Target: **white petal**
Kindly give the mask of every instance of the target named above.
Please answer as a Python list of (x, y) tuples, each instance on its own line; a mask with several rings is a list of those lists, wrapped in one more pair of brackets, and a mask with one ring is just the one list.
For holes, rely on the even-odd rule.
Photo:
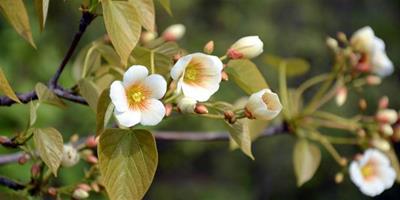
[(154, 99), (149, 99), (147, 103), (146, 108), (141, 110), (141, 115), (142, 113), (141, 120), (141, 124), (144, 125), (152, 126), (156, 125), (161, 122), (165, 115), (165, 108), (163, 104), (158, 100)]
[(111, 84), (110, 89), (110, 96), (111, 100), (114, 105), (116, 110), (120, 112), (123, 112), (129, 109), (128, 102), (126, 96), (125, 89), (121, 81), (115, 81)]
[(220, 85), (216, 85), (215, 88), (210, 88), (213, 90), (208, 90), (208, 89), (197, 86), (187, 84), (183, 83), (182, 85), (182, 89), (184, 96), (192, 98), (200, 102), (202, 102), (207, 101), (216, 90), (218, 90), (219, 86)]
[(358, 186), (362, 184), (364, 180), (364, 179), (361, 173), (359, 163), (358, 165), (357, 161), (352, 161), (351, 165), (350, 163), (349, 171), (350, 177), (354, 184)]
[(148, 70), (145, 66), (139, 65), (132, 65), (125, 73), (123, 79), (123, 83), (125, 87), (129, 86), (138, 82), (140, 82), (144, 80), (148, 75)]
[(379, 176), (386, 189), (391, 188), (393, 185), (396, 179), (396, 174), (395, 170), (391, 167), (387, 167), (388, 166), (384, 167), (379, 167), (378, 170)]
[(116, 109), (114, 113), (116, 117), (116, 118), (120, 125), (127, 127), (131, 127), (139, 123), (141, 118), (141, 113), (138, 111), (130, 110), (130, 109), (124, 112), (118, 112)]
[(192, 55), (186, 55), (188, 56), (181, 57), (172, 68), (170, 73), (172, 78), (172, 79), (177, 80), (181, 77), (190, 61), (191, 61), (192, 57)]
[(383, 40), (377, 37), (375, 37), (374, 40), (374, 51), (384, 51), (385, 49), (385, 44)]
[(373, 197), (378, 195), (382, 193), (385, 189), (385, 188), (382, 182), (378, 179), (376, 179), (372, 180), (364, 181), (359, 187), (362, 193), (366, 194), (365, 195)]
[(383, 77), (387, 76), (393, 73), (394, 69), (393, 64), (384, 51), (375, 51), (372, 56), (372, 58), (373, 72)]
[(160, 99), (164, 96), (166, 92), (167, 84), (164, 78), (160, 75), (156, 74), (152, 74), (146, 78), (145, 79), (143, 83), (145, 87), (147, 87), (151, 92), (151, 97), (156, 99)]

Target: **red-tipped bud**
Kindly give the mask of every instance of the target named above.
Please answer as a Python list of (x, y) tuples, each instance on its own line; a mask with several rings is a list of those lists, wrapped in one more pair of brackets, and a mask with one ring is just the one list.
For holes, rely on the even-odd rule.
[(91, 191), (92, 188), (87, 184), (85, 183), (80, 183), (82, 184), (78, 184), (77, 188), (83, 189), (84, 190), (88, 192)]
[(379, 101), (378, 106), (379, 109), (384, 109), (388, 108), (389, 104), (389, 98), (387, 96), (383, 96)]
[(379, 76), (370, 75), (366, 77), (366, 80), (367, 84), (373, 86), (373, 85), (377, 85), (381, 84), (382, 80)]
[(98, 142), (99, 141), (97, 141), (95, 136), (90, 136), (86, 139), (86, 143), (85, 141), (87, 147), (91, 148), (95, 148), (97, 146)]
[(164, 105), (165, 109), (165, 116), (167, 117), (171, 115), (173, 109), (173, 105), (169, 103)]
[(202, 104), (197, 104), (194, 110), (196, 112), (194, 113), (201, 114), (208, 114), (208, 110), (206, 106)]
[(214, 50), (214, 41), (209, 41), (204, 47), (203, 51), (208, 54), (212, 54)]
[(228, 81), (229, 79), (229, 75), (224, 71), (222, 71), (221, 74), (221, 79), (224, 81)]
[(29, 155), (24, 153), (24, 154), (21, 155), (18, 160), (18, 163), (21, 165), (25, 164), (30, 158), (30, 156)]
[(391, 109), (385, 109), (383, 110), (379, 110), (377, 114), (376, 115), (376, 119), (381, 123), (387, 124), (386, 123), (390, 124), (394, 124), (398, 119), (398, 114), (395, 110)]
[(49, 187), (47, 191), (47, 193), (51, 196), (55, 197), (57, 194), (57, 189), (53, 187)]
[(97, 157), (93, 155), (90, 155), (86, 157), (86, 161), (91, 164), (97, 164), (98, 162), (98, 158)]
[(335, 97), (336, 103), (339, 106), (341, 106), (346, 102), (347, 98), (348, 91), (346, 87), (341, 87), (337, 90), (336, 99)]

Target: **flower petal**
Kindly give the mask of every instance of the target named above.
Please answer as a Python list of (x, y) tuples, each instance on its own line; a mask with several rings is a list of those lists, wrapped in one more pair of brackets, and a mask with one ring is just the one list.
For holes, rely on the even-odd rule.
[(181, 85), (184, 96), (192, 98), (200, 102), (203, 102), (208, 100), (214, 92), (218, 90), (219, 86), (220, 85), (215, 85), (215, 88), (210, 88), (210, 89), (197, 86), (198, 85), (191, 85), (183, 83)]
[(132, 65), (125, 73), (123, 79), (123, 83), (125, 87), (129, 86), (133, 84), (144, 80), (148, 75), (148, 70), (145, 66), (139, 65)]
[(180, 58), (172, 68), (170, 73), (172, 78), (172, 79), (177, 80), (181, 77), (190, 61), (191, 61), (192, 57), (192, 55), (187, 55), (185, 56)]
[(110, 89), (110, 96), (111, 100), (114, 105), (116, 110), (120, 112), (123, 112), (129, 109), (128, 102), (126, 96), (125, 89), (121, 81), (115, 81), (111, 84)]
[(164, 78), (160, 75), (156, 74), (153, 74), (145, 78), (143, 85), (146, 87), (151, 91), (151, 97), (156, 99), (160, 99), (164, 96), (166, 92), (167, 84)]
[(131, 127), (139, 123), (141, 118), (141, 113), (138, 111), (136, 111), (128, 109), (127, 111), (123, 112), (118, 112), (116, 109), (114, 113), (120, 125), (127, 127)]
[(141, 122), (139, 122), (143, 125), (153, 126), (156, 125), (161, 122), (165, 115), (165, 108), (163, 104), (158, 100), (154, 99), (149, 99), (148, 101), (145, 109), (141, 110)]

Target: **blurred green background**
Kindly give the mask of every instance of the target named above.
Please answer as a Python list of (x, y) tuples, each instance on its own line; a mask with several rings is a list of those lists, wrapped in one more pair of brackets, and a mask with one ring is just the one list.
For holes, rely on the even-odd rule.
[[(170, 16), (157, 5), (157, 22), (160, 32), (171, 23), (183, 23), (187, 28), (187, 35), (179, 42), (182, 47), (192, 51), (201, 51), (205, 43), (210, 40), (215, 40), (217, 55), (223, 55), (230, 44), (242, 36), (251, 35), (259, 35), (264, 42), (264, 52), (272, 54), (306, 58), (312, 65), (312, 69), (306, 76), (290, 81), (290, 86), (294, 87), (311, 76), (329, 70), (332, 62), (331, 54), (324, 44), (327, 36), (335, 36), (337, 31), (343, 31), (348, 34), (366, 25), (370, 25), (386, 43), (387, 52), (396, 67), (400, 61), (400, 0), (394, 0), (270, 0), (171, 0), (174, 16)], [(336, 185), (333, 177), (340, 169), (327, 153), (323, 152), (322, 164), (312, 180), (300, 188), (296, 187), (292, 165), (292, 151), (295, 138), (289, 135), (280, 135), (258, 140), (252, 145), (256, 160), (252, 161), (238, 151), (229, 152), (228, 142), (158, 142), (159, 165), (155, 179), (145, 199), (169, 200), (192, 199), (218, 200), (225, 199), (235, 200), (264, 199), (366, 199), (350, 181), (347, 176), (342, 184)], [(14, 89), (21, 92), (31, 90), (38, 81), (46, 82), (56, 69), (70, 43), (79, 21), (79, 0), (51, 1), (48, 20), (45, 31), (40, 33), (31, 3), (27, 1), (29, 8), (37, 50), (32, 48), (16, 34), (12, 28), (0, 16), (0, 63)], [(66, 141), (73, 132), (83, 135), (93, 134), (95, 123), (94, 115), (90, 109), (80, 105), (70, 104), (66, 110), (44, 105), (40, 107), (38, 127), (54, 126), (63, 133)], [(395, 74), (385, 80), (384, 84), (363, 92), (369, 103), (369, 112), (374, 112), (377, 100), (383, 95), (389, 96), (391, 108), (400, 108), (399, 87), (399, 70), (396, 68)], [(0, 107), (0, 135), (10, 135), (24, 128), (28, 119), (28, 105), (15, 105), (11, 107)], [(164, 120), (158, 128), (168, 130), (220, 130), (224, 127), (217, 122), (185, 117)], [(29, 165), (20, 166), (16, 164), (0, 165), (0, 175), (7, 175), (23, 182), (29, 181)], [(83, 163), (61, 171), (60, 183), (70, 183), (78, 180), (88, 166)], [(339, 109), (332, 103), (324, 108), (346, 116), (357, 112), (357, 94), (350, 93), (349, 101)], [(88, 29), (79, 48), (105, 33), (103, 23), (98, 18)], [(233, 100), (245, 94), (234, 86), (228, 83), (223, 83), (222, 90), (215, 98)], [(273, 90), (277, 90), (276, 72), (263, 63), (263, 56), (254, 60), (266, 77)], [(396, 185), (384, 193), (376, 199), (400, 199), (400, 187)], [(73, 82), (70, 64), (61, 79), (63, 86), (73, 86)], [(348, 147), (340, 147), (339, 151), (350, 158), (359, 149)], [(0, 153), (6, 153), (10, 151), (0, 147)], [(97, 195), (90, 199), (100, 199)]]

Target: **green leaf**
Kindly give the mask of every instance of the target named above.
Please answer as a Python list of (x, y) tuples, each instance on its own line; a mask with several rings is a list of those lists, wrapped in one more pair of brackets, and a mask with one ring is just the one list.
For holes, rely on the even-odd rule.
[[(148, 67), (150, 72), (160, 74), (164, 76), (164, 77), (168, 77), (170, 72), (170, 69), (173, 63), (171, 58), (165, 55), (155, 52), (155, 50), (151, 50), (146, 48), (140, 47), (136, 47), (133, 52), (133, 56), (135, 60), (134, 64), (142, 65)], [(152, 61), (154, 63), (154, 67), (152, 63)], [(151, 67), (153, 66), (154, 68)]]
[(107, 129), (100, 137), (98, 149), (99, 155), (99, 166), (103, 182), (107, 192), (111, 200), (125, 200), (142, 199), (144, 195), (149, 188), (154, 177), (158, 162), (158, 155), (155, 140), (152, 134), (145, 130), (113, 129)]
[(21, 103), (21, 102), (11, 87), (7, 79), (6, 78), (4, 73), (1, 67), (0, 68), (0, 92), (4, 93), (4, 95), (5, 95), (11, 99), (16, 102)]
[(30, 114), (29, 125), (30, 127), (33, 126), (37, 119), (37, 111), (39, 107), (40, 103), (38, 102), (31, 101), (30, 104)]
[(243, 153), (249, 157), (253, 160), (255, 159), (252, 153), (251, 148), (251, 140), (248, 126), (245, 124), (243, 119), (239, 119), (241, 120), (237, 120), (234, 124), (231, 124), (225, 121), (225, 125), (226, 125), (230, 134), (231, 139), (239, 146)]
[(27, 41), (35, 48), (37, 48), (36, 47), (33, 40), (31, 29), (28, 16), (23, 0), (0, 0), (0, 10), (1, 12), (17, 32)]
[(266, 55), (264, 59), (265, 63), (278, 70), (282, 64), (286, 64), (286, 76), (291, 77), (299, 76), (304, 74), (308, 72), (310, 68), (310, 64), (306, 61), (304, 59), (298, 58), (281, 58), (277, 56), (271, 55)]
[(146, 28), (149, 31), (155, 32), (155, 8), (153, 0), (128, 0), (130, 1), (135, 5), (139, 14), (139, 16), (141, 23), (145, 29)]
[(48, 10), (49, 4), (49, 0), (35, 0), (35, 3), (36, 13), (39, 19), (40, 30), (43, 31), (45, 26)]
[(176, 42), (168, 42), (161, 44), (161, 45), (154, 48), (153, 50), (158, 53), (161, 54), (166, 55), (164, 56), (172, 57), (179, 53), (180, 49)]
[(172, 16), (172, 12), (170, 4), (170, 0), (159, 0), (160, 3), (170, 16), (171, 14)]
[(100, 45), (98, 45), (96, 49), (107, 62), (108, 63), (115, 66), (121, 66), (124, 64), (122, 64), (120, 59), (118, 55), (112, 47), (108, 45), (102, 44)]
[(320, 150), (316, 145), (310, 143), (305, 139), (299, 139), (295, 145), (293, 153), (293, 159), (294, 169), (297, 180), (297, 185), (298, 187), (302, 186), (305, 182), (309, 181), (314, 175), (320, 164), (321, 159), (321, 155)]
[(268, 88), (268, 85), (261, 73), (255, 64), (249, 60), (245, 59), (236, 59), (238, 60), (233, 60), (229, 61), (225, 70), (229, 75), (230, 79), (232, 77), (236, 84), (248, 94), (251, 94), (259, 91), (263, 89)]
[(88, 103), (92, 110), (96, 112), (97, 108), (97, 102), (100, 95), (100, 93), (98, 90), (96, 85), (91, 81), (87, 79), (82, 79), (82, 80), (78, 82), (79, 92), (84, 98)]
[(61, 133), (59, 133), (56, 129), (52, 128), (36, 128), (34, 129), (33, 130), (33, 139), (36, 147), (41, 158), (44, 162), (49, 168), (56, 177), (57, 175), (57, 171), (61, 163), (63, 154), (63, 139)]
[(105, 127), (109, 120), (111, 116), (109, 113), (107, 117), (107, 112), (109, 109), (110, 105), (112, 106), (110, 97), (109, 96), (109, 89), (105, 89), (101, 94), (99, 98), (97, 106), (96, 121), (96, 136), (98, 136), (103, 132)]
[(45, 85), (42, 83), (37, 83), (35, 87), (35, 90), (40, 102), (46, 103), (52, 105), (57, 106), (61, 108), (65, 108), (66, 106), (66, 104), (55, 94)]
[(102, 3), (104, 20), (107, 32), (109, 34), (111, 41), (120, 57), (123, 64), (126, 65), (128, 60), (129, 56), (136, 45), (139, 39), (141, 31), (141, 25), (139, 21), (139, 16), (133, 3), (129, 1), (120, 1), (102, 0)]

